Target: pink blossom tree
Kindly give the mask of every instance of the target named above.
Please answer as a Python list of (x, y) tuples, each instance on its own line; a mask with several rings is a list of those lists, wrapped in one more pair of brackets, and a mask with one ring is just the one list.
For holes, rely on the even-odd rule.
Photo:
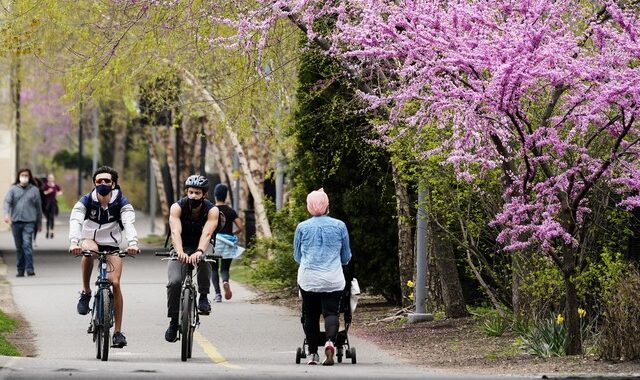
[[(584, 232), (589, 226), (595, 187), (606, 187), (620, 193), (620, 207), (640, 207), (639, 129), (637, 120), (640, 97), (640, 50), (637, 13), (610, 0), (599, 3), (569, 0), (345, 0), (337, 2), (259, 0), (255, 10), (246, 10), (236, 21), (225, 19), (239, 31), (235, 37), (244, 40), (237, 45), (252, 51), (263, 48), (270, 26), (283, 17), (291, 19), (330, 54), (340, 59), (347, 71), (367, 86), (359, 86), (371, 109), (384, 109), (388, 121), (377, 127), (383, 142), (402, 136), (402, 129), (420, 130), (433, 124), (442, 130), (441, 146), (437, 151), (456, 172), (461, 180), (469, 180), (495, 170), (502, 170), (504, 206), (491, 223), (500, 228), (499, 241), (507, 252), (525, 250), (546, 255), (561, 270), (566, 288), (566, 318), (569, 335), (567, 354), (581, 353), (576, 287), (572, 278), (581, 270), (576, 261), (584, 240)], [(320, 18), (336, 21), (330, 34), (322, 35), (314, 26)], [(148, 1), (148, 5), (170, 6), (172, 2)]]

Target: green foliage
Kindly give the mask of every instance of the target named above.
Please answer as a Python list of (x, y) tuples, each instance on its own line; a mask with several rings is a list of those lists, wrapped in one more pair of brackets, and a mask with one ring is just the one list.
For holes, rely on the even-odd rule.
[(564, 323), (558, 321), (556, 316), (552, 315), (547, 318), (535, 320), (530, 330), (521, 336), (523, 343), (523, 348), (530, 354), (542, 357), (560, 356), (564, 356), (566, 352), (565, 349), (568, 337), (567, 330)]
[(501, 315), (496, 309), (484, 306), (477, 307), (467, 307), (467, 311), (471, 314), (473, 318), (478, 324), (480, 330), (488, 336), (497, 337), (502, 336), (509, 327), (509, 319), (504, 312)]
[(625, 275), (618, 277), (612, 289), (608, 292), (608, 296), (603, 314), (603, 322), (597, 342), (598, 350), (603, 358), (613, 360), (633, 360), (640, 359), (640, 272), (635, 268), (629, 268)]
[(297, 138), (295, 156), (291, 159), (293, 180), (295, 187), (291, 198), (304, 208), (306, 193), (322, 186), (330, 198), (330, 215), (344, 221), (349, 231), (355, 273), (363, 287), (396, 303), (400, 301), (401, 294), (398, 279), (397, 230), (395, 191), (391, 176), (389, 155), (380, 148), (367, 143), (366, 139), (372, 137), (371, 127), (363, 114), (359, 113), (360, 103), (353, 91), (342, 84), (338, 76), (341, 72), (335, 63), (317, 51), (309, 50), (302, 56), (299, 71), (298, 109), (295, 114), (294, 125), (290, 133)]

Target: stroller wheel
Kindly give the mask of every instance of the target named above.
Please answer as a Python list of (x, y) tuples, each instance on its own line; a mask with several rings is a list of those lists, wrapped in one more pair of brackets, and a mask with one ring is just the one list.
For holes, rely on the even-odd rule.
[(343, 348), (338, 346), (336, 354), (337, 358), (337, 362), (340, 363), (342, 362), (343, 350)]
[(345, 355), (345, 356), (347, 359), (351, 358), (351, 355), (349, 347), (347, 350), (346, 348)]
[(351, 347), (350, 350), (350, 355), (352, 364), (356, 364), (357, 363), (356, 356), (356, 351), (355, 347)]
[(296, 364), (300, 364), (301, 358), (305, 357), (302, 354), (302, 348), (300, 347), (298, 347), (296, 351)]

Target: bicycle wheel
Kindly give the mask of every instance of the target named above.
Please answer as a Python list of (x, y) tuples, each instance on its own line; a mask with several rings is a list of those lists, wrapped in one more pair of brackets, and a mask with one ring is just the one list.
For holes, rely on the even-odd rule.
[(193, 301), (192, 290), (188, 288), (185, 288), (182, 293), (181, 316), (180, 326), (181, 342), (181, 360), (186, 361), (189, 356), (189, 348), (191, 345), (192, 335), (191, 330)]
[(192, 358), (193, 339), (193, 335), (196, 327), (198, 323), (198, 314), (196, 309), (195, 300), (196, 297), (194, 297), (194, 301), (192, 303), (192, 316), (189, 342), (190, 340), (188, 351), (188, 358)]
[(110, 330), (112, 322), (112, 306), (110, 294), (108, 289), (104, 289), (100, 291), (101, 295), (102, 307), (102, 319), (101, 323), (102, 327), (101, 331), (102, 349), (102, 361), (107, 361), (108, 359), (110, 343)]
[(102, 332), (101, 315), (101, 301), (99, 297), (102, 296), (98, 293), (96, 293), (94, 299), (92, 311), (93, 335), (93, 340), (96, 346), (96, 358), (101, 360), (102, 356), (102, 342), (103, 336)]

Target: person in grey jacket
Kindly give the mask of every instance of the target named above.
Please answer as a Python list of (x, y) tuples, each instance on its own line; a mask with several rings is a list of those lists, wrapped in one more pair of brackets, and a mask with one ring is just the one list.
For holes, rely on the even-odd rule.
[(42, 210), (40, 192), (30, 169), (24, 168), (19, 170), (15, 182), (9, 190), (4, 200), (4, 219), (5, 223), (11, 223), (11, 225), (17, 256), (17, 277), (23, 277), (26, 271), (28, 276), (35, 276), (32, 244), (34, 233), (41, 230)]

